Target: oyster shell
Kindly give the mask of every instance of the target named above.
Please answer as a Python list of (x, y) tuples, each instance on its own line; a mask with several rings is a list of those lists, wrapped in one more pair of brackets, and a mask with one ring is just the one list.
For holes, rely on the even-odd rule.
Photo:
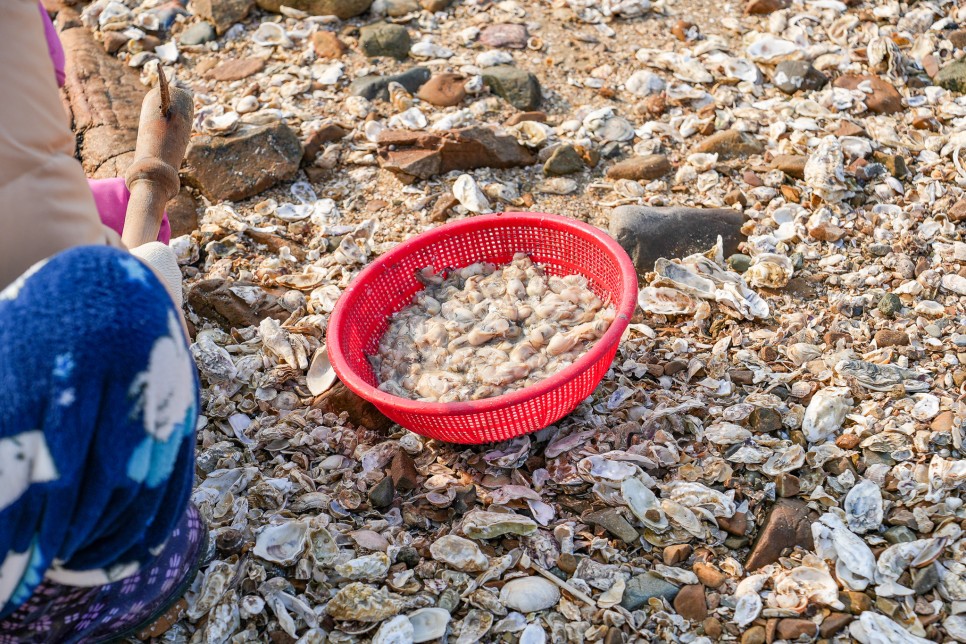
[(469, 572), (481, 572), (487, 569), (489, 560), (475, 543), (467, 539), (453, 535), (445, 535), (431, 544), (430, 551), (434, 559), (447, 564), (458, 570)]
[(464, 517), (462, 528), (465, 535), (472, 539), (490, 539), (509, 534), (521, 536), (526, 536), (534, 534), (538, 527), (533, 520), (517, 514), (509, 513), (474, 510)]
[(430, 607), (420, 609), (408, 614), (408, 618), (413, 628), (413, 644), (418, 644), (444, 637), (451, 618), (450, 613), (442, 608)]
[(385, 578), (389, 570), (391, 563), (389, 556), (382, 552), (378, 552), (371, 554), (356, 558), (334, 566), (337, 573), (349, 579), (358, 580), (379, 580)]
[(634, 478), (628, 478), (621, 482), (621, 496), (636, 518), (648, 528), (656, 532), (661, 532), (668, 528), (668, 521), (655, 494), (638, 479)]
[(265, 560), (284, 565), (290, 565), (299, 559), (305, 551), (309, 533), (308, 525), (302, 521), (289, 521), (278, 525), (268, 526), (261, 530), (256, 539), (253, 551), (255, 555)]
[(820, 443), (826, 440), (841, 428), (847, 414), (851, 408), (851, 401), (849, 389), (842, 387), (828, 387), (819, 391), (813, 396), (806, 409), (802, 422), (802, 430), (806, 439), (811, 443)]
[(329, 362), (328, 353), (325, 345), (322, 345), (314, 354), (306, 376), (306, 384), (310, 392), (316, 396), (321, 394), (328, 390), (337, 381), (337, 376), (334, 369)]
[(530, 576), (531, 577), (516, 578), (509, 581), (503, 586), (500, 592), (500, 602), (506, 607), (526, 614), (548, 609), (556, 605), (560, 598), (560, 591), (555, 585), (542, 577)]
[(372, 639), (370, 644), (413, 644), (415, 630), (410, 620), (405, 615), (397, 615), (381, 625)]
[(794, 272), (792, 261), (788, 257), (771, 253), (763, 253), (754, 258), (751, 265), (743, 275), (751, 286), (775, 289), (782, 288), (787, 285)]
[(377, 588), (358, 582), (353, 582), (341, 588), (326, 605), (326, 612), (335, 619), (365, 622), (379, 622), (393, 617), (399, 613), (403, 604), (383, 587)]
[(869, 479), (865, 479), (851, 489), (846, 496), (843, 509), (845, 510), (847, 523), (850, 529), (858, 535), (872, 530), (876, 530), (881, 526), (884, 514), (882, 494), (879, 486)]
[(639, 292), (638, 303), (642, 310), (649, 313), (663, 315), (689, 315), (694, 313), (696, 309), (696, 302), (687, 294), (677, 289), (666, 287), (653, 287), (649, 286), (644, 288)]

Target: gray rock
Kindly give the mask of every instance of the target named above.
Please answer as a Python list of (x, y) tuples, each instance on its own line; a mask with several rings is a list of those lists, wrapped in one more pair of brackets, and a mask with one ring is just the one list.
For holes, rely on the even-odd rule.
[(584, 168), (584, 164), (583, 160), (573, 146), (569, 145), (560, 145), (554, 150), (553, 154), (549, 157), (544, 166), (544, 173), (550, 176), (561, 176), (575, 173), (580, 171)]
[(334, 15), (342, 19), (350, 18), (364, 13), (372, 4), (373, 0), (257, 0), (258, 6), (265, 10), (278, 13), (282, 5), (314, 15)]
[(374, 508), (379, 509), (387, 507), (392, 503), (395, 493), (395, 489), (391, 476), (386, 476), (369, 491), (368, 497), (370, 505)]
[(655, 261), (660, 258), (679, 258), (698, 252), (704, 252), (715, 244), (718, 236), (722, 236), (725, 256), (735, 253), (738, 245), (743, 239), (740, 230), (744, 220), (743, 214), (733, 209), (712, 209), (672, 207), (620, 206), (611, 211), (608, 228), (610, 233), (630, 255), (640, 276), (653, 270)]
[(727, 261), (733, 270), (739, 273), (744, 273), (750, 267), (751, 259), (748, 255), (737, 253), (730, 256)]
[(966, 60), (961, 59), (948, 64), (935, 75), (934, 83), (948, 90), (963, 93), (966, 89)]
[(911, 573), (912, 583), (912, 587), (916, 594), (921, 595), (927, 593), (937, 586), (940, 580), (937, 568), (934, 562), (922, 568), (916, 569), (912, 569)]
[(400, 74), (388, 76), (380, 76), (372, 75), (360, 77), (352, 82), (348, 88), (352, 96), (361, 96), (369, 100), (381, 99), (388, 100), (388, 87), (391, 82), (398, 82), (411, 93), (416, 93), (431, 77), (430, 69), (423, 67), (415, 67)]
[(369, 57), (391, 57), (402, 60), (408, 57), (409, 50), (412, 44), (411, 38), (406, 28), (401, 25), (389, 23), (378, 23), (362, 27), (360, 31), (359, 44), (364, 54)]
[(677, 586), (651, 573), (646, 573), (634, 577), (627, 583), (621, 604), (623, 608), (629, 611), (634, 611), (644, 605), (650, 598), (660, 597), (672, 603), (679, 590)]
[(255, 5), (255, 0), (193, 0), (193, 9), (195, 14), (214, 24), (217, 34), (221, 35), (234, 25), (247, 17)]
[(877, 307), (884, 315), (891, 318), (899, 314), (902, 308), (902, 303), (899, 297), (893, 293), (886, 293), (878, 302)]
[(488, 87), (515, 107), (522, 110), (534, 110), (541, 104), (541, 88), (536, 76), (529, 72), (507, 65), (500, 65), (483, 69), (483, 80)]
[(806, 61), (783, 61), (777, 65), (773, 77), (773, 81), (776, 87), (787, 94), (793, 94), (800, 89), (817, 90), (821, 88), (828, 82), (828, 78)]
[(401, 17), (413, 12), (420, 11), (420, 6), (417, 0), (388, 0), (386, 7), (386, 14), (392, 17)]
[(178, 41), (183, 45), (188, 46), (193, 46), (200, 45), (213, 40), (216, 38), (215, 28), (211, 23), (204, 21), (195, 24), (183, 31)]
[(627, 543), (634, 543), (639, 541), (640, 537), (637, 531), (624, 517), (618, 509), (614, 508), (610, 508), (590, 513), (583, 517), (583, 521), (602, 528), (612, 535)]
[(886, 530), (883, 536), (889, 543), (894, 545), (900, 543), (911, 542), (916, 540), (916, 535), (912, 530), (905, 526), (893, 526)]

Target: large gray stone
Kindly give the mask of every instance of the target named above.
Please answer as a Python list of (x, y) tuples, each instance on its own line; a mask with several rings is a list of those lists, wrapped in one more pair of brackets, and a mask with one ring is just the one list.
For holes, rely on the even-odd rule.
[(664, 598), (669, 604), (673, 601), (679, 591), (678, 587), (652, 573), (646, 573), (634, 577), (628, 582), (620, 605), (626, 610), (633, 611), (643, 606), (650, 599), (656, 597)]
[(672, 259), (707, 250), (715, 244), (719, 235), (723, 238), (725, 256), (736, 253), (738, 244), (743, 240), (740, 230), (744, 220), (743, 214), (736, 210), (674, 207), (622, 206), (612, 209), (609, 220), (609, 232), (628, 253), (635, 264), (639, 275), (652, 271), (656, 260), (662, 258)]
[(541, 89), (539, 82), (534, 74), (509, 65), (500, 65), (482, 69), (484, 83), (494, 92), (503, 98), (516, 108), (527, 111), (536, 109), (540, 104), (542, 98)]
[(431, 78), (431, 71), (425, 67), (415, 67), (399, 74), (386, 76), (370, 75), (360, 77), (353, 81), (349, 87), (350, 94), (354, 96), (361, 96), (369, 100), (374, 100), (378, 98), (385, 100), (389, 100), (388, 87), (391, 82), (396, 82), (400, 84), (411, 93), (415, 93)]

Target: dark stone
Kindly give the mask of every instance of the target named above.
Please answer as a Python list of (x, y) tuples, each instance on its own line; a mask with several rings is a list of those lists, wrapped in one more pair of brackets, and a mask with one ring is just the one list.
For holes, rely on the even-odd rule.
[(381, 76), (371, 75), (358, 78), (349, 85), (349, 93), (354, 96), (361, 96), (369, 100), (381, 99), (389, 100), (388, 87), (391, 82), (396, 82), (402, 85), (408, 92), (414, 94), (431, 78), (431, 71), (424, 67), (415, 67), (402, 73), (389, 76)]
[(373, 508), (380, 509), (387, 507), (392, 503), (395, 493), (394, 485), (391, 477), (386, 476), (369, 491), (368, 496), (369, 503)]
[(634, 543), (640, 540), (640, 536), (638, 533), (616, 508), (609, 508), (584, 515), (582, 520), (590, 524), (599, 526), (614, 536), (627, 543)]
[(744, 220), (743, 214), (733, 209), (711, 209), (674, 207), (619, 206), (611, 211), (608, 228), (609, 232), (629, 254), (641, 276), (653, 270), (655, 261), (660, 258), (680, 258), (696, 252), (703, 252), (714, 246), (719, 235), (723, 238), (725, 255), (736, 253), (738, 244), (743, 240), (740, 230)]
[(966, 60), (961, 59), (948, 64), (940, 70), (933, 80), (938, 85), (946, 89), (954, 92), (963, 93), (966, 89)]
[(534, 74), (509, 65), (500, 65), (483, 69), (483, 81), (493, 91), (518, 109), (529, 111), (535, 110), (540, 104), (542, 96), (539, 82)]
[(772, 161), (772, 167), (776, 169), (780, 170), (789, 176), (798, 179), (804, 179), (804, 173), (805, 165), (807, 161), (807, 157), (802, 155), (776, 155)]
[(797, 499), (784, 498), (776, 501), (768, 513), (750, 554), (744, 566), (749, 573), (777, 561), (785, 549), (798, 546), (811, 551), (814, 545), (811, 529), (811, 524), (818, 520), (818, 515), (808, 508), (807, 504)]
[(774, 85), (787, 94), (793, 94), (800, 89), (813, 90), (821, 89), (828, 81), (827, 77), (806, 61), (783, 61), (776, 66), (773, 78)]
[(190, 190), (182, 187), (179, 193), (166, 204), (165, 211), (168, 216), (172, 238), (188, 234), (198, 229), (198, 212), (200, 205)]
[(575, 173), (581, 171), (585, 166), (582, 158), (573, 146), (564, 144), (557, 147), (545, 164), (543, 169), (545, 174), (549, 176), (561, 176)]
[(621, 605), (625, 610), (634, 611), (646, 604), (648, 600), (654, 597), (664, 598), (669, 603), (673, 602), (679, 590), (677, 586), (651, 573), (646, 573), (634, 577), (627, 582)]
[(408, 57), (410, 48), (412, 44), (411, 38), (406, 28), (401, 25), (390, 23), (377, 23), (362, 27), (360, 31), (359, 44), (364, 54), (369, 57), (392, 57), (400, 60)]
[(325, 144), (340, 140), (345, 137), (348, 133), (346, 129), (339, 125), (334, 123), (327, 123), (311, 133), (303, 143), (303, 163), (312, 163), (320, 152)]
[(751, 413), (748, 420), (750, 429), (757, 433), (768, 433), (777, 431), (783, 428), (782, 417), (776, 410), (770, 408), (756, 407)]

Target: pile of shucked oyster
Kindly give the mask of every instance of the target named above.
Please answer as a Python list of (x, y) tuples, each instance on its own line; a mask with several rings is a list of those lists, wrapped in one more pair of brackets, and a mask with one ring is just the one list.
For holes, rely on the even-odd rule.
[[(305, 40), (320, 20), (259, 14), (202, 51), (180, 52), (172, 39), (154, 54), (121, 54), (152, 83), (157, 58), (199, 97), (199, 130), (225, 132), (244, 120), (281, 118), (308, 133), (332, 118), (353, 129), (349, 138), (325, 147), (316, 163), (339, 170), (313, 186), (297, 183), (247, 202), (209, 207), (198, 233), (176, 240), (189, 287), (201, 278), (235, 280), (234, 293), (255, 305), (271, 289), (290, 317), (228, 332), (200, 321), (193, 350), (205, 382), (195, 500), (211, 527), (218, 552), (190, 589), (185, 617), (163, 636), (166, 641), (383, 642), (567, 641), (762, 642), (788, 635), (867, 643), (966, 640), (966, 559), (963, 440), (966, 339), (962, 206), (965, 97), (937, 86), (922, 72), (963, 56), (951, 40), (966, 14), (955, 2), (799, 0), (766, 16), (742, 16), (736, 3), (557, 0), (462, 1), (434, 14), (419, 11), (397, 18), (418, 36), (412, 51), (434, 69), (464, 72), (470, 96), (452, 109), (347, 97), (346, 82), (366, 73), (396, 72), (413, 63), (369, 62), (356, 53), (334, 62), (314, 61)], [(332, 382), (324, 351), (326, 318), (342, 290), (373, 256), (426, 227), (436, 194), (455, 187), (456, 214), (524, 206), (606, 224), (610, 205), (738, 206), (746, 213), (744, 261), (711, 253), (659, 261), (642, 285), (643, 312), (630, 328), (611, 371), (593, 396), (557, 425), (504, 444), (470, 448), (427, 441), (397, 428), (382, 436), (310, 405)], [(565, 142), (608, 153), (666, 154), (677, 168), (673, 176), (647, 181), (603, 179), (607, 158), (594, 170), (550, 179), (535, 168), (474, 171), (404, 187), (376, 167), (373, 137), (386, 125), (428, 129), (503, 122), (514, 110), (481, 90), (478, 66), (507, 60), (536, 71), (542, 83), (551, 124), (508, 128), (535, 150)], [(790, 59), (806, 61), (828, 76), (874, 73), (899, 90), (902, 110), (876, 114), (867, 107), (876, 90), (867, 80), (850, 89), (829, 84), (785, 95), (773, 84), (776, 66)], [(756, 571), (744, 567), (751, 547), (769, 538), (766, 514), (794, 499), (808, 504), (813, 548), (792, 547)], [(228, 90), (191, 74), (197, 60), (245, 55), (268, 56), (266, 70)], [(482, 50), (473, 39), (489, 22), (522, 22), (539, 41), (524, 50)], [(731, 160), (693, 149), (707, 133), (738, 129), (766, 150)], [(112, 2), (112, 28), (134, 28), (157, 3)], [(806, 156), (802, 179), (769, 163), (777, 155)], [(299, 242), (279, 246), (277, 232)]]
[(481, 261), (453, 271), (448, 275), (434, 273), (430, 265), (416, 274), (425, 287), (408, 306), (393, 315), (388, 329), (380, 340), (378, 350), (369, 358), (383, 391), (405, 398), (434, 402), (458, 402), (492, 397), (531, 386), (569, 366), (603, 336), (615, 318), (615, 310), (596, 295), (583, 275), (550, 275), (524, 253), (517, 253), (505, 267)]

